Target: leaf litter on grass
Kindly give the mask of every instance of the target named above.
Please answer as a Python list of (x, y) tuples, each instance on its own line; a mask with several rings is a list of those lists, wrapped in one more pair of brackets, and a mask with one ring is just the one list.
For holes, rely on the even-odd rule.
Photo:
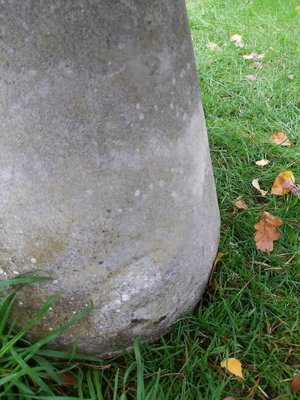
[(242, 366), (241, 361), (235, 358), (227, 358), (229, 359), (224, 359), (221, 363), (221, 367), (227, 370), (234, 375), (242, 379), (244, 379), (244, 378), (242, 370)]
[(257, 179), (253, 179), (252, 182), (252, 186), (258, 190), (261, 194), (264, 198), (268, 192), (262, 189), (261, 188), (259, 182), (259, 178), (255, 178)]
[(274, 195), (282, 196), (288, 193), (292, 190), (295, 185), (295, 179), (292, 171), (284, 171), (277, 176), (274, 182), (271, 190), (271, 194), (276, 194)]
[(260, 214), (260, 218), (259, 222), (255, 224), (255, 228), (256, 232), (254, 236), (254, 240), (256, 244), (257, 249), (263, 252), (273, 252), (273, 242), (279, 239), (280, 235), (277, 228), (283, 224), (282, 220), (278, 217), (271, 214), (268, 212), (264, 211)]
[(291, 142), (286, 134), (282, 132), (278, 132), (270, 136), (271, 143), (272, 142), (279, 145), (288, 147), (291, 146), (292, 146), (292, 142)]

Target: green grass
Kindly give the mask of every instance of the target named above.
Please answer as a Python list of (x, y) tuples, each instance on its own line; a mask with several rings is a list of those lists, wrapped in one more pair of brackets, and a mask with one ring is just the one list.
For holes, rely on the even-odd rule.
[[(42, 345), (59, 333), (58, 329), (42, 342), (30, 345), (23, 337), (30, 326), (26, 326), (17, 334), (12, 323), (7, 323), (14, 296), (3, 287), (0, 308), (0, 398), (11, 400), (19, 399), (188, 400), (218, 400), (230, 395), (240, 399), (297, 399), (290, 391), (290, 380), (300, 371), (300, 321), (299, 202), (295, 196), (290, 195), (279, 197), (268, 194), (264, 198), (251, 185), (252, 178), (260, 178), (261, 186), (269, 192), (275, 178), (280, 172), (291, 169), (300, 184), (300, 80), (299, 41), (300, 12), (295, 11), (300, 2), (292, 0), (188, 0), (187, 5), (211, 149), (222, 220), (220, 251), (226, 253), (218, 264), (206, 293), (196, 310), (177, 322), (173, 332), (156, 343), (140, 347), (136, 339), (133, 354), (126, 354), (121, 358), (103, 361), (96, 358), (48, 350)], [(254, 225), (263, 209), (282, 218), (281, 236), (271, 254), (257, 252), (253, 241)], [(225, 357), (235, 357), (242, 361), (245, 380), (242, 381), (221, 369), (220, 364)], [(272, 144), (269, 139), (272, 133), (284, 131), (295, 145), (288, 148)], [(265, 55), (261, 69), (256, 69), (241, 56), (252, 51)], [(250, 208), (246, 211), (238, 211), (232, 201), (242, 195)], [(245, 48), (238, 48), (228, 40), (236, 32), (243, 36)], [(50, 298), (33, 319), (41, 318), (56, 298)], [(217, 43), (221, 49), (212, 53), (205, 45), (210, 41)], [(270, 159), (270, 164), (262, 168), (255, 165), (255, 161), (262, 158)], [(66, 373), (72, 384), (62, 384), (63, 377)], [(255, 73), (258, 79), (250, 82), (246, 76)], [(69, 323), (75, 323), (79, 316)], [(294, 80), (287, 78), (293, 74)]]

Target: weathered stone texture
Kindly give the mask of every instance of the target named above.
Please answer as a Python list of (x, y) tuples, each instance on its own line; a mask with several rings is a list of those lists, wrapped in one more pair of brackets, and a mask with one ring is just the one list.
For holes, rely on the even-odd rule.
[(183, 0), (55, 0), (51, 1), (21, 0), (4, 0), (0, 7), (0, 224), (0, 263), (3, 279), (28, 269), (37, 268), (51, 272), (53, 283), (36, 285), (21, 291), (15, 312), (21, 322), (25, 321), (49, 294), (60, 292), (60, 299), (42, 322), (32, 333), (35, 338), (45, 334), (92, 301), (95, 309), (87, 318), (66, 332), (52, 347), (67, 348), (76, 341), (80, 351), (108, 356), (130, 346), (134, 335), (139, 335), (145, 340), (153, 340), (169, 330), (175, 320), (195, 305), (204, 289), (218, 245), (219, 217), (203, 114), (197, 87), (197, 79)]

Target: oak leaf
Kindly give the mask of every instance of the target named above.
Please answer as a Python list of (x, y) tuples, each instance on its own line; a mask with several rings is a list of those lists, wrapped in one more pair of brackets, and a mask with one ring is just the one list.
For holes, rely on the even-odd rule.
[(295, 185), (294, 186), (295, 179), (293, 174), (292, 171), (284, 171), (277, 176), (275, 180), (271, 190), (271, 194), (282, 195), (284, 195), (288, 193), (292, 190)]
[(273, 251), (273, 242), (279, 239), (280, 235), (276, 228), (277, 227), (282, 225), (282, 220), (278, 217), (274, 216), (264, 210), (260, 215), (260, 221), (254, 225), (256, 232), (254, 236), (254, 240), (256, 244), (257, 249), (263, 252), (269, 252)]
[(283, 146), (291, 146), (292, 144), (292, 143), (289, 139), (287, 135), (282, 132), (278, 132), (272, 135), (271, 134), (270, 140), (274, 143)]
[(242, 371), (242, 366), (241, 362), (237, 359), (233, 358), (227, 358), (229, 359), (224, 359), (221, 363), (221, 367), (224, 368), (236, 376), (242, 378), (240, 379), (244, 379)]
[(252, 181), (252, 186), (258, 190), (261, 194), (262, 196), (266, 196), (267, 192), (267, 191), (262, 190), (260, 187), (259, 183), (259, 179), (255, 179), (253, 180)]

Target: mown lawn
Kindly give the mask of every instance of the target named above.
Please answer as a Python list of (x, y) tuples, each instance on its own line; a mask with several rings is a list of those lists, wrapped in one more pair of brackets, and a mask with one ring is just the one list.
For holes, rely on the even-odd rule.
[[(300, 43), (300, 0), (187, 0), (187, 6), (213, 162), (222, 220), (220, 251), (225, 254), (218, 263), (206, 293), (196, 310), (177, 322), (173, 333), (154, 344), (139, 347), (135, 342), (135, 354), (127, 354), (117, 359), (103, 361), (78, 355), (53, 352), (43, 349), (40, 343), (32, 345), (20, 339), (6, 323), (12, 298), (3, 299), (0, 305), (0, 399), (56, 399), (219, 400), (231, 395), (238, 399), (296, 399), (300, 395), (292, 394), (290, 387), (293, 377), (300, 373), (300, 270), (299, 199), (291, 193), (281, 197), (269, 193), (277, 174), (290, 169), (294, 174), (296, 183), (300, 184)], [(281, 218), (280, 237), (270, 254), (258, 251), (253, 240), (254, 226), (263, 210)], [(244, 381), (219, 366), (223, 359), (230, 357), (240, 360), (243, 367)], [(271, 142), (270, 137), (277, 132), (285, 132), (293, 146), (280, 146)], [(250, 184), (254, 178), (260, 178), (260, 186), (268, 192), (265, 197)], [(248, 205), (248, 210), (239, 210), (233, 203), (240, 195)], [(229, 39), (234, 33), (242, 36), (244, 47), (238, 47)], [(242, 56), (254, 51), (263, 58), (246, 61)], [(254, 163), (261, 159), (268, 159), (270, 163), (262, 168)]]

